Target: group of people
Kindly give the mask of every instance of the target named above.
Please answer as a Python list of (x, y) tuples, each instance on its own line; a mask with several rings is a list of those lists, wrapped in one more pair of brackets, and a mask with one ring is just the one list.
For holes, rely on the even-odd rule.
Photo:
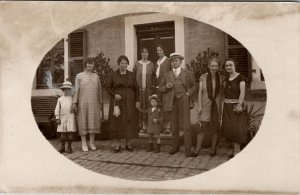
[[(133, 71), (128, 71), (129, 61), (125, 55), (119, 56), (117, 63), (119, 68), (110, 75), (105, 87), (110, 96), (109, 117), (110, 130), (115, 133), (116, 141), (112, 150), (117, 153), (124, 149), (128, 151), (133, 151), (132, 140), (138, 136), (141, 129), (149, 135), (149, 145), (145, 151), (160, 152), (160, 134), (165, 131), (172, 131), (172, 148), (168, 154), (174, 154), (179, 152), (179, 130), (183, 131), (185, 151), (186, 157), (196, 157), (201, 149), (203, 139), (208, 131), (212, 132), (210, 157), (216, 156), (218, 140), (221, 136), (233, 142), (234, 149), (230, 159), (240, 151), (240, 145), (246, 142), (247, 136), (247, 120), (245, 112), (245, 80), (241, 74), (236, 71), (237, 62), (233, 59), (225, 60), (224, 65), (226, 72), (226, 76), (219, 74), (221, 66), (216, 58), (210, 59), (208, 65), (209, 71), (201, 75), (198, 84), (192, 71), (182, 68), (182, 61), (184, 57), (178, 53), (172, 53), (169, 58), (165, 56), (165, 48), (161, 45), (157, 45), (158, 62), (154, 63), (149, 60), (149, 50), (143, 46), (141, 50), (141, 59), (134, 64)], [(102, 87), (98, 76), (94, 71), (94, 64), (89, 58), (85, 63), (85, 70), (77, 75), (75, 81), (75, 92), (72, 98), (72, 84), (67, 80), (61, 88), (64, 92), (64, 96), (59, 97), (55, 111), (58, 126), (57, 131), (61, 133), (61, 147), (60, 152), (72, 152), (71, 142), (73, 133), (77, 130), (81, 137), (82, 151), (97, 150), (94, 142), (96, 133), (100, 133), (100, 110), (102, 110)], [(192, 96), (198, 92), (198, 116), (200, 127), (197, 133), (197, 147), (192, 151), (190, 110), (194, 105)], [(89, 134), (89, 144), (87, 144), (87, 134)], [(65, 151), (65, 142), (69, 143)], [(116, 107), (118, 112), (116, 115)]]

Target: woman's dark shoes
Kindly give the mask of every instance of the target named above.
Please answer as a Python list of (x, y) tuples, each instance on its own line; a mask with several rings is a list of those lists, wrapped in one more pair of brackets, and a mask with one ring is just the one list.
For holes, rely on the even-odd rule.
[(65, 151), (65, 147), (61, 147), (59, 151), (60, 153), (64, 153)]
[(199, 155), (199, 151), (195, 151), (191, 154), (192, 156), (193, 157), (197, 157)]
[(131, 152), (135, 149), (133, 147), (126, 145), (125, 148), (127, 151)]
[(212, 157), (216, 156), (216, 149), (211, 149), (210, 153), (210, 157)]
[(154, 149), (154, 153), (160, 153), (160, 144), (156, 144), (156, 147)]
[(119, 153), (121, 150), (121, 146), (119, 146), (113, 149), (114, 153)]
[(234, 157), (234, 154), (230, 154), (228, 157), (228, 160)]
[(210, 157), (212, 157), (216, 156), (216, 151), (212, 152), (210, 152)]
[(147, 149), (146, 148), (146, 152), (150, 152), (153, 151), (153, 143), (149, 143), (149, 145)]

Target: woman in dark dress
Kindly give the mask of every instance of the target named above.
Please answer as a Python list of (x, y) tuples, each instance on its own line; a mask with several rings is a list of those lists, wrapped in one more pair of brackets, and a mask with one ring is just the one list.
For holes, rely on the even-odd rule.
[(246, 142), (247, 138), (247, 119), (244, 102), (245, 92), (245, 79), (240, 73), (236, 72), (236, 66), (237, 64), (235, 60), (231, 59), (227, 59), (225, 62), (225, 69), (229, 76), (225, 79), (225, 89), (224, 93), (225, 99), (224, 98), (223, 119), (223, 132), (222, 134), (224, 138), (233, 142), (234, 149), (232, 154), (228, 157), (231, 158), (240, 152), (240, 145)]
[[(139, 127), (138, 122), (138, 113), (136, 107), (139, 107), (139, 94), (138, 87), (136, 82), (135, 75), (131, 72), (127, 70), (129, 63), (129, 59), (123, 55), (118, 58), (117, 62), (120, 67), (118, 70), (113, 72), (108, 81), (106, 85), (107, 90), (111, 97), (110, 100), (109, 116), (110, 130), (114, 132), (118, 141), (118, 146), (114, 148), (114, 152), (120, 152), (121, 148), (121, 139), (125, 139), (125, 149), (129, 151), (133, 151), (133, 147), (131, 145), (131, 138), (138, 138), (138, 131)], [(114, 109), (115, 104), (119, 106), (121, 114), (117, 117), (113, 115)]]

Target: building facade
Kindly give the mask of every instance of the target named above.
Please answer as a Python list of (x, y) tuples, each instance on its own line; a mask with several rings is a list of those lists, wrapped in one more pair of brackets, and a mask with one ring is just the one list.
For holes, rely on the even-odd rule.
[[(54, 96), (61, 93), (59, 87), (65, 79), (69, 79), (74, 85), (74, 80), (77, 73), (83, 71), (83, 63), (86, 58), (91, 57), (95, 57), (98, 53), (102, 52), (106, 58), (110, 59), (110, 65), (115, 71), (117, 68), (117, 57), (124, 54), (129, 58), (129, 70), (132, 70), (134, 62), (140, 58), (139, 49), (142, 45), (148, 47), (150, 51), (150, 60), (155, 61), (157, 60), (155, 45), (160, 42), (165, 45), (167, 49), (167, 55), (175, 51), (180, 53), (185, 57), (184, 62), (184, 66), (197, 58), (197, 54), (205, 51), (209, 48), (218, 53), (220, 62), (227, 57), (234, 57), (239, 63), (238, 72), (240, 72), (249, 80), (249, 89), (254, 90), (265, 90), (265, 85), (263, 76), (261, 70), (247, 49), (231, 36), (220, 30), (212, 26), (190, 18), (159, 13), (136, 13), (108, 18), (85, 26), (71, 33), (57, 44), (45, 57), (38, 68), (33, 84), (32, 96)], [(105, 94), (105, 103), (108, 104), (108, 98)]]

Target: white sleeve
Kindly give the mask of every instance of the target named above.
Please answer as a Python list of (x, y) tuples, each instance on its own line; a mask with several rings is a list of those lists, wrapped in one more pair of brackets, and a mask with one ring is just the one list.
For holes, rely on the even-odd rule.
[(60, 119), (60, 114), (61, 110), (60, 103), (60, 97), (57, 101), (56, 108), (55, 109), (55, 113), (56, 119)]

